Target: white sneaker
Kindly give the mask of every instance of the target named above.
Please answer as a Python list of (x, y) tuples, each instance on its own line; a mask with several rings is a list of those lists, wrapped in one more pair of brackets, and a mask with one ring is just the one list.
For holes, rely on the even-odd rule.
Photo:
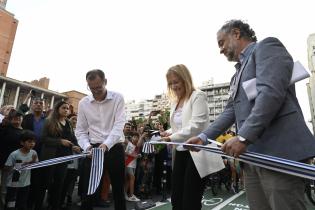
[(141, 200), (139, 199), (134, 195), (133, 195), (129, 197), (128, 200), (129, 201), (136, 202)]

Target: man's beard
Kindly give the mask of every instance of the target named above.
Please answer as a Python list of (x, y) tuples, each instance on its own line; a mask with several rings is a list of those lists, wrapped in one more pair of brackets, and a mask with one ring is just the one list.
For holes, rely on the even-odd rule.
[(226, 55), (228, 61), (236, 61), (235, 54), (236, 53), (232, 50), (229, 50)]

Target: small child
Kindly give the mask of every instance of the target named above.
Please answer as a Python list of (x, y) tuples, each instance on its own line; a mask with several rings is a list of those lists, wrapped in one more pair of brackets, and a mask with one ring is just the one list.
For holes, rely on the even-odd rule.
[[(131, 142), (128, 142), (125, 152), (126, 156), (125, 164), (126, 166), (126, 200), (131, 201), (140, 201), (134, 194), (134, 193), (135, 173), (137, 161), (137, 159), (139, 156), (139, 148), (137, 144), (138, 144), (139, 138), (139, 134), (137, 133), (133, 133), (132, 135)], [(129, 196), (128, 194), (129, 191)]]
[(38, 157), (36, 151), (33, 149), (35, 145), (35, 140), (36, 136), (35, 133), (29, 130), (24, 130), (20, 137), (20, 142), (22, 146), (21, 148), (12, 152), (9, 156), (5, 164), (5, 170), (9, 171), (7, 182), (7, 189), (5, 209), (8, 210), (10, 209), (25, 210), (27, 209), (27, 203), (30, 183), (31, 171), (29, 170), (24, 170), (20, 172), (13, 170), (14, 167), (19, 167), (22, 165), (33, 163), (38, 161)]

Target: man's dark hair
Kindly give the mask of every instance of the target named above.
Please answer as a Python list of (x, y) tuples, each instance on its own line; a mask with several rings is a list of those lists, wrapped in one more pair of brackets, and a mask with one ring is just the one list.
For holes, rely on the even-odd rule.
[(105, 80), (105, 75), (103, 71), (99, 69), (93, 69), (95, 70), (91, 70), (86, 73), (86, 80), (94, 80), (97, 76), (100, 77), (104, 82)]
[(223, 25), (219, 31), (221, 31), (225, 33), (229, 33), (233, 30), (231, 29), (239, 29), (240, 31), (240, 37), (242, 37), (248, 40), (256, 42), (257, 40), (257, 36), (256, 38), (255, 32), (248, 24), (240, 20), (229, 20)]
[(133, 125), (129, 122), (126, 122), (124, 126), (124, 127), (128, 126), (132, 126)]
[(23, 130), (23, 131), (20, 137), (20, 141), (23, 142), (27, 141), (28, 140), (32, 140), (36, 141), (36, 135), (33, 131), (29, 130)]
[(11, 109), (9, 113), (7, 118), (9, 119), (7, 120), (11, 120), (15, 117), (22, 116), (24, 116), (24, 114), (21, 110)]

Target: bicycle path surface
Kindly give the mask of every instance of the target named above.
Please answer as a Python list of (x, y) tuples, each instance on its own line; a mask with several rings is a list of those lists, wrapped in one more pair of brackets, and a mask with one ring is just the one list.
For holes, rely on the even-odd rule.
[[(250, 209), (247, 202), (246, 198), (246, 194), (244, 190), (241, 190), (239, 193), (235, 194), (222, 189), (219, 192), (217, 196), (213, 196), (210, 189), (205, 191), (204, 196), (202, 200), (202, 210), (248, 210)], [(172, 209), (171, 207), (170, 198), (168, 198), (166, 202), (160, 202), (163, 196), (159, 195), (155, 195), (151, 198), (156, 204), (156, 206), (148, 209), (153, 210), (168, 210)], [(114, 210), (114, 206), (112, 202), (109, 207), (94, 207), (94, 210)], [(127, 210), (135, 210), (135, 203), (126, 201), (127, 206)], [(307, 210), (314, 210), (315, 206), (311, 204), (308, 200), (306, 196), (305, 197), (307, 206)], [(67, 208), (70, 210), (77, 210), (81, 209), (74, 203), (71, 208)], [(74, 201), (78, 201), (78, 198), (74, 198)], [(146, 200), (141, 200), (144, 201)]]

